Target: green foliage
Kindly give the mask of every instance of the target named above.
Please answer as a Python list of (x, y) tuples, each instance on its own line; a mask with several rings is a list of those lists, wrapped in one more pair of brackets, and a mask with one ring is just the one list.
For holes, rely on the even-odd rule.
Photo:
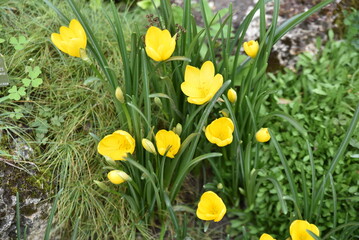
[[(329, 32), (329, 41), (322, 48), (322, 41), (318, 39), (317, 44), (319, 51), (316, 55), (305, 53), (299, 55), (296, 70), (292, 71), (287, 69), (283, 72), (275, 74), (269, 74), (270, 82), (270, 88), (277, 90), (266, 103), (265, 111), (271, 112), (280, 110), (290, 115), (307, 129), (308, 134), (304, 140), (299, 132), (289, 125), (279, 121), (268, 123), (280, 144), (284, 155), (287, 159), (289, 166), (294, 174), (294, 180), (297, 184), (301, 183), (299, 197), (303, 198), (304, 185), (312, 189), (310, 158), (306, 149), (306, 140), (312, 143), (315, 169), (317, 176), (322, 176), (327, 172), (327, 167), (343, 140), (343, 136), (352, 117), (358, 101), (359, 83), (354, 80), (359, 64), (359, 56), (348, 41), (333, 41), (333, 32)], [(353, 170), (359, 166), (353, 155), (359, 150), (356, 138), (359, 139), (358, 131), (355, 131), (343, 160), (339, 161), (333, 173), (334, 189), (326, 191), (320, 215), (313, 219), (322, 231), (326, 232), (334, 227), (356, 219), (358, 210), (355, 206), (358, 202), (357, 195), (358, 176)], [(288, 227), (288, 218), (281, 217), (280, 206), (274, 190), (271, 184), (265, 184), (265, 188), (260, 188), (256, 200), (258, 208), (252, 213), (256, 216), (257, 225), (263, 230), (270, 229), (273, 233), (280, 234)], [(277, 179), (280, 183), (284, 193), (288, 194), (289, 190), (286, 179), (283, 174), (283, 167), (279, 164), (279, 160), (275, 153), (269, 154), (270, 149), (264, 146), (264, 152), (260, 154), (261, 161), (260, 165), (270, 170), (269, 174)], [(272, 213), (270, 222), (265, 216), (268, 212)], [(334, 193), (336, 194), (336, 202), (331, 198)], [(252, 231), (256, 233), (258, 229), (254, 227)], [(338, 209), (338, 213), (333, 213), (334, 209)], [(336, 214), (335, 219), (332, 214)]]

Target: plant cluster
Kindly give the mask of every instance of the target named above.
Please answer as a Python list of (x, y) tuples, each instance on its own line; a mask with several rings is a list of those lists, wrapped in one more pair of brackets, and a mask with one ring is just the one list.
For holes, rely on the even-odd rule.
[[(113, 3), (103, 12), (116, 43), (116, 51), (105, 50), (98, 36), (96, 27), (88, 16), (84, 14), (73, 0), (67, 1), (73, 13), (62, 12), (49, 1), (45, 0), (46, 4), (54, 9), (63, 23), (58, 32), (51, 35), (51, 41), (58, 51), (52, 55), (60, 56), (64, 65), (71, 61), (83, 62), (83, 71), (90, 71), (97, 76), (89, 81), (102, 82), (107, 94), (98, 89), (96, 84), (85, 85), (93, 94), (109, 101), (117, 113), (110, 125), (98, 127), (95, 131), (86, 131), (93, 139), (86, 138), (87, 149), (94, 149), (105, 158), (101, 161), (84, 161), (84, 164), (102, 167), (101, 175), (95, 174), (88, 179), (87, 184), (95, 183), (99, 191), (78, 185), (79, 192), (62, 192), (68, 203), (81, 195), (83, 209), (90, 204), (89, 198), (93, 198), (98, 209), (96, 214), (88, 213), (92, 217), (103, 214), (105, 206), (95, 199), (100, 198), (111, 203), (107, 208), (119, 209), (114, 200), (119, 199), (126, 208), (129, 221), (124, 221), (115, 214), (111, 215), (114, 221), (108, 228), (112, 235), (118, 221), (124, 222), (147, 239), (149, 232), (161, 239), (170, 238), (183, 239), (190, 236), (188, 225), (198, 229), (198, 223), (187, 220), (196, 216), (202, 220), (205, 232), (212, 226), (223, 219), (230, 220), (227, 238), (236, 237), (248, 239), (262, 235), (260, 239), (275, 239), (266, 232), (282, 237), (290, 222), (290, 235), (292, 239), (319, 239), (327, 230), (324, 219), (328, 220), (327, 187), (331, 186), (332, 198), (336, 199), (333, 174), (349, 142), (358, 121), (359, 111), (355, 106), (345, 110), (345, 123), (341, 124), (339, 136), (345, 135), (340, 147), (329, 151), (327, 158), (334, 156), (327, 169), (319, 165), (312, 155), (331, 146), (312, 140), (311, 120), (302, 124), (294, 119), (300, 119), (300, 107), (315, 111), (306, 105), (299, 105), (275, 113), (265, 101), (279, 92), (270, 91), (265, 75), (272, 46), (285, 34), (316, 11), (332, 1), (325, 1), (277, 26), (279, 1), (275, 0), (272, 19), (268, 23), (265, 16), (267, 1), (260, 0), (237, 29), (233, 29), (233, 16), (232, 7), (215, 14), (210, 11), (205, 1), (200, 1), (200, 9), (205, 27), (198, 27), (191, 11), (191, 0), (185, 0), (183, 9), (173, 8), (168, 0), (152, 1), (155, 5), (153, 14), (147, 15), (148, 27), (133, 28), (129, 38), (124, 33), (124, 19), (120, 18), (117, 6)], [(313, 64), (300, 60), (302, 71), (307, 71), (300, 82), (305, 90), (296, 93), (300, 98), (297, 103), (310, 102), (313, 94), (324, 96), (338, 92), (338, 88), (331, 86), (331, 82), (315, 83), (316, 75), (325, 78), (320, 69), (308, 72)], [(37, 141), (46, 144), (48, 140), (45, 136), (50, 124), (60, 127), (66, 122), (63, 115), (45, 116), (45, 122), (37, 118), (31, 126), (36, 129)], [(278, 118), (286, 121), (296, 129), (296, 136), (307, 151), (291, 153), (292, 147), (280, 142), (287, 137)], [(194, 168), (195, 175), (203, 185), (190, 199), (181, 197), (183, 186)], [(68, 171), (72, 160), (61, 163), (55, 160), (54, 169), (59, 170), (59, 184), (61, 188), (73, 181)], [(347, 237), (359, 226), (348, 218), (338, 227), (335, 215), (333, 225), (334, 229), (325, 235), (323, 239), (334, 236), (337, 230), (344, 228)], [(42, 84), (38, 67), (28, 68), (28, 76), (22, 79), (23, 86), (31, 88)], [(256, 12), (260, 13), (259, 39), (245, 41), (248, 28)], [(68, 134), (64, 139), (56, 139), (65, 143), (60, 148), (47, 154), (49, 160), (57, 152), (66, 154), (71, 139)], [(26, 40), (13, 38), (10, 42), (16, 50), (28, 44)], [(269, 202), (265, 218), (259, 219), (265, 202)], [(350, 64), (355, 57), (353, 53), (349, 60), (339, 58), (338, 63)], [(327, 104), (339, 103), (340, 99), (329, 98)], [(85, 156), (87, 151), (75, 149), (77, 155)], [(300, 155), (304, 159), (302, 164), (292, 160)], [(329, 136), (324, 123), (321, 136)], [(142, 8), (148, 9), (148, 2), (141, 0)], [(345, 126), (351, 117), (352, 121), (347, 132)], [(71, 203), (71, 212), (76, 211), (76, 203)], [(114, 59), (121, 59), (121, 64), (113, 65)], [(276, 82), (281, 82), (278, 76), (270, 75)], [(79, 179), (88, 175), (75, 172)], [(269, 220), (268, 212), (273, 214), (273, 220)], [(15, 98), (15, 88), (9, 94)], [(103, 117), (106, 111), (95, 113)], [(80, 217), (76, 222), (76, 232)], [(334, 200), (335, 214), (337, 206)]]

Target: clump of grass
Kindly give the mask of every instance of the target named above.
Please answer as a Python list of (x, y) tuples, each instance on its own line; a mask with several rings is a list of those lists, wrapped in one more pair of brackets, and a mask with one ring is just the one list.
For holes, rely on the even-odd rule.
[[(10, 75), (15, 85), (20, 85), (19, 79), (25, 76), (24, 66), (34, 64), (41, 67), (43, 83), (40, 88), (31, 90), (27, 95), (25, 101), (1, 103), (0, 108), (7, 112), (13, 111), (14, 106), (24, 108), (24, 117), (19, 120), (12, 120), (4, 114), (0, 121), (7, 129), (5, 135), (13, 136), (7, 132), (17, 130), (17, 136), (25, 137), (34, 150), (33, 159), (40, 168), (44, 175), (51, 174), (50, 182), (51, 188), (55, 193), (61, 188), (63, 192), (57, 204), (58, 208), (56, 229), (59, 236), (64, 239), (70, 237), (75, 221), (79, 220), (77, 239), (103, 239), (111, 237), (118, 239), (125, 239), (134, 238), (136, 234), (133, 230), (136, 223), (129, 223), (128, 209), (119, 196), (110, 195), (103, 192), (92, 180), (105, 180), (107, 171), (103, 170), (103, 159), (97, 155), (96, 141), (90, 134), (102, 136), (106, 133), (114, 130), (122, 124), (118, 120), (112, 105), (108, 103), (109, 96), (103, 89), (102, 83), (89, 69), (84, 62), (65, 56), (53, 47), (50, 41), (50, 34), (60, 26), (55, 12), (49, 11), (46, 5), (37, 1), (20, 2), (16, 1), (7, 1), (1, 7), (5, 10), (1, 17), (1, 22), (5, 31), (3, 37), (8, 41), (10, 37), (24, 35), (28, 41), (22, 50), (14, 50), (10, 44), (0, 44), (0, 51), (5, 55)], [(117, 50), (111, 47), (115, 40), (107, 33), (107, 22), (97, 14), (83, 1), (86, 7), (82, 11), (87, 12), (95, 32), (103, 38), (102, 44), (111, 58), (109, 58), (113, 66), (119, 66), (114, 70), (121, 79), (120, 68), (121, 64)], [(133, 16), (128, 15), (128, 24), (131, 25), (141, 13)], [(43, 132), (40, 139), (36, 139), (36, 131), (41, 128)], [(66, 12), (66, 5), (58, 2), (57, 6)], [(6, 94), (7, 88), (2, 88), (1, 92)], [(106, 12), (107, 6), (104, 2), (102, 6)]]

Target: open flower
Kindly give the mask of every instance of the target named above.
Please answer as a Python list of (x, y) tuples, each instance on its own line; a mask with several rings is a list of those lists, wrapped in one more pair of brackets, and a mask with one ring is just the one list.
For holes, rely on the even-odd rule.
[(226, 207), (221, 198), (215, 193), (211, 191), (206, 191), (208, 192), (203, 193), (200, 200), (196, 213), (196, 214), (199, 219), (208, 221), (212, 220), (216, 222), (221, 221), (226, 212)]
[(222, 117), (215, 120), (205, 128), (205, 135), (208, 140), (209, 141), (214, 144), (215, 144), (220, 147), (226, 146), (232, 142), (233, 138), (234, 125), (231, 119), (226, 117)]
[(255, 136), (257, 141), (260, 142), (268, 142), (270, 139), (271, 138), (269, 133), (268, 128), (262, 128), (258, 131), (257, 132)]
[(252, 58), (255, 58), (257, 54), (259, 49), (259, 45), (257, 41), (252, 40), (248, 42), (244, 42), (243, 45), (244, 50), (247, 55)]
[(72, 19), (69, 25), (69, 27), (63, 26), (60, 27), (60, 34), (56, 33), (52, 33), (51, 38), (51, 40), (57, 48), (58, 48), (63, 52), (70, 55), (71, 56), (77, 57), (81, 57), (80, 50), (80, 49), (84, 49), (86, 48), (87, 40), (86, 34), (82, 26), (77, 19)]
[(166, 152), (166, 156), (172, 158), (176, 155), (179, 150), (181, 143), (180, 137), (174, 132), (165, 130), (159, 130), (155, 136), (156, 143), (157, 149), (159, 154), (163, 156), (164, 156)]
[(145, 50), (148, 56), (154, 60), (157, 61), (163, 61), (168, 59), (173, 53), (175, 49), (176, 43), (175, 38), (176, 40), (176, 35), (172, 37), (169, 31), (165, 29), (166, 30), (162, 30), (156, 27), (152, 26), (147, 30), (147, 32), (145, 36), (145, 46), (146, 44)]
[(273, 237), (268, 234), (264, 233), (263, 233), (260, 238), (259, 240), (275, 240)]
[(122, 130), (118, 130), (113, 133), (113, 134), (105, 136), (99, 143), (98, 146), (98, 151), (101, 155), (106, 156), (112, 159), (113, 160), (125, 160), (124, 158), (126, 157), (128, 153), (132, 154), (134, 152), (135, 146), (135, 141), (133, 137), (127, 132)]
[(181, 89), (184, 94), (188, 96), (188, 102), (194, 104), (201, 105), (211, 100), (212, 98), (220, 88), (223, 83), (223, 75), (219, 74), (214, 75), (215, 71), (213, 63), (211, 61), (207, 61), (202, 65), (201, 69), (188, 65), (186, 66), (185, 75), (185, 81), (181, 85)]
[(319, 230), (314, 224), (310, 224), (310, 223), (304, 220), (294, 220), (290, 226), (290, 231), (291, 239), (294, 240), (311, 240), (315, 239), (305, 230), (308, 230), (312, 232), (316, 235), (319, 236), (320, 234)]
[(131, 179), (128, 174), (123, 171), (117, 170), (113, 170), (109, 172), (107, 176), (111, 183), (112, 182), (114, 184), (120, 184), (126, 181), (131, 180)]

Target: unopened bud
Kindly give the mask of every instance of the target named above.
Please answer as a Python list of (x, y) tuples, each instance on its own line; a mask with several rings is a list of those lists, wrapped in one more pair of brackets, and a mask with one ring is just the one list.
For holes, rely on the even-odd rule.
[(142, 141), (142, 145), (145, 150), (151, 153), (156, 155), (156, 153), (157, 155), (156, 150), (153, 143), (149, 140), (145, 138), (143, 138)]
[(127, 181), (131, 180), (130, 176), (126, 173), (123, 171), (117, 170), (113, 170), (109, 172), (107, 176), (110, 181), (114, 184), (120, 184), (126, 181)]
[(103, 190), (106, 191), (110, 191), (110, 189), (107, 185), (102, 182), (95, 180), (94, 179), (94, 183)]
[(86, 49), (80, 48), (80, 56), (82, 60), (86, 61), (86, 62), (91, 64), (91, 61), (87, 54)]
[(217, 186), (217, 187), (219, 190), (223, 189), (223, 184), (222, 183), (218, 183)]
[(220, 113), (224, 116), (222, 117), (227, 117), (228, 118), (229, 117), (229, 113), (227, 109), (223, 109), (218, 113)]
[(230, 88), (227, 93), (227, 96), (229, 100), (231, 103), (235, 103), (237, 99), (237, 95), (236, 91), (232, 88)]
[(269, 133), (268, 128), (261, 128), (256, 134), (255, 136), (257, 141), (260, 142), (265, 143), (263, 142), (268, 142), (270, 139), (271, 138)]
[(179, 122), (174, 129), (174, 131), (177, 135), (181, 135), (182, 131), (182, 126)]
[(162, 103), (159, 97), (155, 97), (154, 100), (155, 104), (161, 109), (162, 107)]
[(126, 102), (125, 101), (123, 92), (121, 88), (119, 87), (117, 87), (115, 93), (115, 95), (117, 99), (118, 100), (122, 103)]

